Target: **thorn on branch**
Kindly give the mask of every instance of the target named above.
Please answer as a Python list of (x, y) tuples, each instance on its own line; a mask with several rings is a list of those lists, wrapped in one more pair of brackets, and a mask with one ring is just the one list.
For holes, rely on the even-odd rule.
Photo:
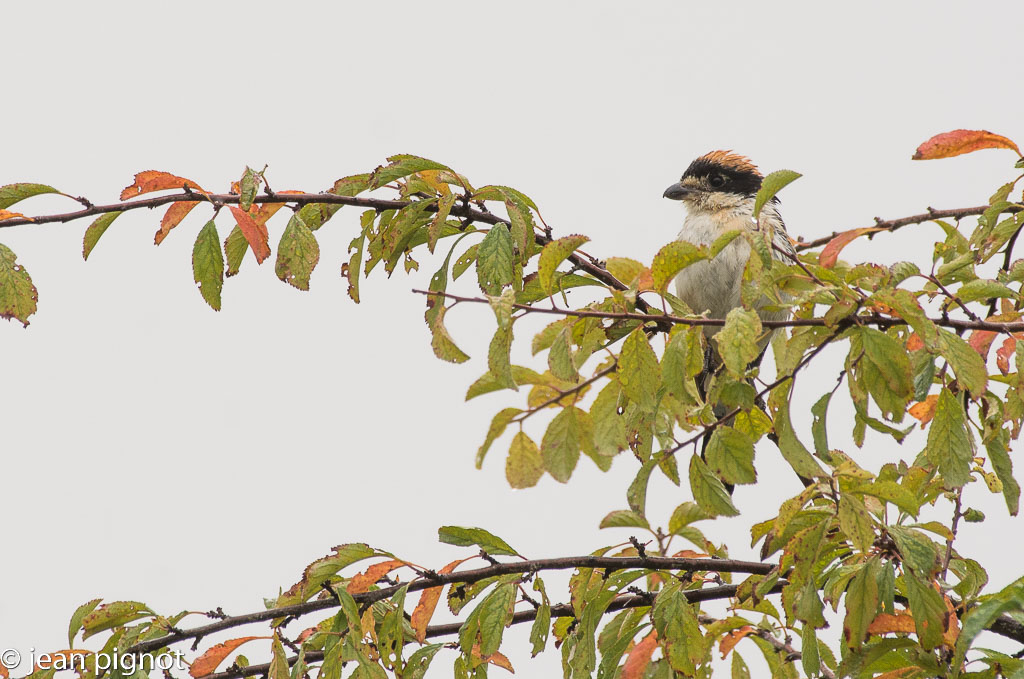
[(646, 543), (640, 543), (638, 539), (634, 536), (630, 536), (629, 541), (636, 550), (640, 558), (646, 560), (648, 557), (646, 553)]
[(81, 196), (73, 197), (73, 199), (83, 205), (86, 209), (90, 209), (94, 207), (93, 203), (86, 198)]
[(218, 608), (205, 612), (207, 613), (203, 614), (210, 618), (215, 619), (221, 620), (225, 619), (229, 616), (223, 611), (222, 607), (216, 607)]
[(325, 583), (321, 583), (321, 589), (331, 597), (339, 605), (341, 605), (341, 599), (337, 593), (328, 583), (324, 582)]
[(479, 556), (489, 563), (491, 566), (497, 566), (501, 564), (484, 550), (482, 548), (479, 552)]

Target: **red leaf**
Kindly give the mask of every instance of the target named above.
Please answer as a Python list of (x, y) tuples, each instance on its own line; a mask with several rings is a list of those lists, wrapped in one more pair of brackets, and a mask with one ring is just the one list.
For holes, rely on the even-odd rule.
[[(416, 634), (417, 639), (422, 645), (426, 638), (426, 630), (443, 590), (443, 586), (424, 589), (411, 616), (410, 623)], [(474, 557), (470, 557), (450, 562), (440, 570), (438, 574), (448, 574), (464, 562)]]
[(657, 644), (657, 633), (653, 629), (642, 641), (637, 644), (629, 651), (627, 659), (620, 674), (621, 679), (640, 679), (645, 673)]
[(835, 264), (839, 254), (845, 246), (857, 238), (863, 235), (883, 230), (875, 227), (863, 227), (842, 232), (835, 236), (823, 249), (819, 257), (819, 264), (827, 268), (832, 268)]
[(171, 204), (161, 220), (160, 227), (154, 238), (155, 244), (159, 245), (164, 240), (171, 230), (181, 222), (198, 203), (196, 202), (176, 202)]
[(262, 263), (270, 254), (268, 229), (264, 223), (258, 223), (246, 212), (234, 206), (229, 206), (237, 224), (245, 237), (256, 258), (258, 263)]
[(1009, 337), (1005, 339), (1000, 348), (996, 353), (997, 359), (997, 367), (1003, 375), (1009, 374), (1009, 362), (1010, 358), (1014, 353), (1016, 349), (1016, 344), (1017, 340), (1013, 337)]
[(407, 564), (399, 560), (389, 560), (374, 564), (368, 568), (365, 572), (358, 574), (351, 579), (346, 589), (349, 594), (355, 594), (367, 591), (369, 587), (393, 570)]
[(189, 188), (205, 195), (208, 193), (192, 181), (169, 173), (152, 170), (136, 173), (134, 183), (123, 190), (119, 196), (122, 201), (146, 193), (164, 190)]
[(189, 674), (196, 679), (213, 673), (224, 659), (240, 646), (249, 641), (259, 639), (269, 639), (273, 637), (259, 636), (251, 636), (233, 639), (212, 646), (191, 664)]
[(513, 674), (515, 673), (513, 666), (507, 657), (503, 654), (497, 651), (486, 657), (481, 656), (479, 650), (479, 644), (475, 644), (471, 650), (471, 654), (482, 661), (502, 668)]
[(906, 346), (909, 351), (914, 351), (922, 349), (926, 346), (925, 345), (922, 338), (915, 332), (911, 334), (907, 341)]
[(1004, 148), (1012, 150), (1021, 155), (1019, 148), (1013, 141), (1005, 137), (983, 130), (971, 130), (960, 129), (936, 135), (920, 145), (913, 156), (913, 160), (923, 160), (947, 158), (987, 148)]
[(995, 338), (997, 333), (993, 331), (983, 330), (974, 330), (968, 339), (968, 343), (983, 359), (987, 359), (987, 355), (991, 345)]

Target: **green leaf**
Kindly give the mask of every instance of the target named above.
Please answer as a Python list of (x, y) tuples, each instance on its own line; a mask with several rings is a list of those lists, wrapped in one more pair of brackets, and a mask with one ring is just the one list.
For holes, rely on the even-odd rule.
[(827, 456), (829, 452), (827, 433), (827, 411), (833, 391), (822, 396), (812, 407), (810, 411), (813, 417), (812, 426), (812, 435), (816, 454), (820, 456)]
[(783, 169), (771, 173), (765, 177), (755, 199), (753, 215), (754, 219), (757, 220), (764, 205), (768, 203), (781, 189), (802, 176), (801, 173), (790, 170)]
[(272, 656), (267, 673), (267, 679), (289, 679), (289, 665), (283, 645), (280, 640), (279, 635), (275, 632), (272, 639)]
[(706, 463), (725, 482), (737, 485), (754, 483), (757, 477), (753, 463), (754, 457), (754, 446), (749, 437), (733, 428), (720, 426), (713, 431), (706, 450)]
[(991, 298), (1008, 298), (1014, 300), (1018, 297), (1017, 293), (1001, 283), (991, 280), (977, 279), (964, 284), (956, 291), (956, 295), (962, 302), (967, 303), (983, 299), (987, 300)]
[(660, 368), (657, 357), (650, 345), (642, 327), (637, 327), (625, 340), (620, 356), (618, 375), (622, 389), (626, 396), (645, 412), (653, 412), (657, 404), (657, 393), (661, 382)]
[(28, 317), (37, 311), (38, 292), (32, 281), (30, 276), (23, 266), (17, 263), (15, 253), (0, 243), (0, 318), (18, 319), (26, 328), (29, 324)]
[(438, 643), (425, 646), (418, 649), (412, 654), (406, 662), (402, 675), (403, 679), (423, 679), (432, 659), (445, 645), (444, 643)]
[(275, 272), (279, 279), (301, 290), (308, 290), (311, 273), (319, 261), (320, 252), (316, 237), (297, 213), (292, 215), (283, 233), (278, 246), (278, 253), (275, 265)]
[(931, 585), (930, 581), (921, 580), (914, 571), (904, 572), (905, 593), (907, 597), (917, 633), (921, 646), (929, 651), (942, 643), (944, 628), (943, 622), (946, 618), (947, 610), (942, 597)]
[(477, 259), (478, 252), (481, 244), (477, 243), (468, 248), (457, 258), (455, 263), (452, 267), (452, 279), (457, 280)]
[(437, 211), (432, 220), (428, 229), (428, 249), (433, 254), (437, 241), (441, 235), (442, 227), (446, 222), (456, 199), (456, 195), (453, 192), (439, 197), (437, 205)]
[(475, 545), (492, 555), (520, 556), (506, 541), (481, 528), (450, 526), (443, 526), (438, 530), (439, 542), (460, 546), (470, 546)]
[(745, 373), (748, 365), (760, 355), (760, 348), (757, 341), (761, 335), (762, 327), (759, 317), (755, 312), (736, 307), (729, 311), (724, 327), (714, 337), (724, 362), (730, 373), (737, 377), (742, 377)]
[(250, 168), (247, 165), (239, 183), (239, 208), (247, 213), (252, 206), (259, 184), (258, 175)]
[(432, 333), (431, 345), (436, 356), (443, 360), (455, 363), (462, 363), (469, 359), (468, 355), (463, 352), (453, 341), (444, 324), (444, 317), (448, 310), (442, 303), (438, 302), (438, 311), (430, 326)]
[(647, 489), (651, 473), (656, 465), (656, 461), (653, 457), (643, 463), (627, 490), (627, 501), (631, 510), (641, 516), (645, 516)]
[(821, 671), (817, 637), (814, 626), (809, 624), (804, 624), (801, 633), (802, 668), (808, 677), (819, 675)]
[(689, 468), (689, 479), (694, 499), (702, 510), (710, 516), (735, 516), (740, 513), (733, 504), (730, 495), (721, 482), (698, 455), (691, 456)]
[(999, 592), (969, 610), (962, 620), (962, 626), (956, 642), (956, 654), (952, 667), (960, 667), (975, 638), (983, 631), (989, 628), (996, 619), (1005, 613), (1024, 611), (1024, 581), (1017, 580)]
[(897, 340), (876, 329), (864, 328), (859, 332), (864, 354), (861, 363), (865, 386), (887, 418), (896, 422), (902, 421), (907, 403), (913, 392), (909, 358), (905, 347)]
[(519, 390), (511, 372), (510, 354), (513, 337), (512, 327), (510, 323), (507, 327), (498, 327), (490, 343), (488, 353), (488, 368), (491, 374), (502, 387), (514, 390)]
[(57, 189), (47, 185), (32, 183), (16, 183), (0, 187), (0, 209), (5, 209), (24, 199), (37, 195), (49, 193), (60, 193)]
[(1002, 491), (1010, 515), (1016, 516), (1019, 510), (1020, 488), (1012, 473), (1012, 462), (1008, 454), (1010, 437), (1008, 432), (1003, 428), (993, 433), (985, 443), (986, 450), (989, 456), (993, 469), (1002, 485)]
[(651, 610), (651, 617), (660, 638), (667, 647), (666, 656), (673, 670), (682, 672), (688, 676), (694, 676), (696, 667), (704, 661), (708, 643), (701, 631), (693, 605), (689, 603), (681, 589), (678, 581), (672, 580), (658, 593)]
[(877, 557), (873, 557), (864, 564), (853, 578), (847, 590), (845, 601), (846, 614), (843, 626), (843, 635), (846, 645), (851, 648), (858, 648), (863, 642), (866, 636), (868, 626), (877, 615), (879, 604), (878, 579), (879, 567), (879, 561)]
[(220, 246), (219, 236), (214, 221), (210, 220), (199, 233), (194, 244), (192, 257), (194, 278), (204, 299), (215, 310), (219, 311), (221, 307), (221, 295), (224, 279), (224, 261)]
[(693, 502), (684, 502), (675, 508), (671, 516), (669, 523), (669, 533), (676, 534), (683, 528), (688, 526), (692, 523), (710, 518), (698, 505)]
[(955, 488), (962, 487), (970, 480), (970, 465), (973, 454), (973, 446), (967, 426), (966, 417), (960, 400), (944, 387), (939, 394), (933, 419), (929, 427), (926, 453), (929, 461), (937, 467), (947, 487)]
[(481, 290), (490, 295), (500, 294), (502, 287), (511, 284), (514, 276), (514, 256), (511, 236), (505, 224), (500, 223), (491, 227), (484, 239), (480, 242), (477, 254), (477, 264), (478, 282)]
[(506, 463), (506, 478), (512, 488), (527, 488), (536, 485), (544, 471), (543, 459), (537, 446), (524, 432), (519, 431), (512, 440)]
[(539, 577), (534, 579), (534, 589), (542, 593), (542, 602), (533, 623), (530, 634), (530, 640), (532, 644), (531, 656), (534, 657), (545, 649), (546, 644), (551, 627), (551, 610), (547, 595), (542, 582)]
[(774, 391), (770, 397), (770, 402), (776, 405), (776, 410), (773, 420), (774, 428), (778, 438), (779, 449), (784, 458), (797, 474), (806, 479), (827, 476), (795, 433), (789, 415), (788, 392), (792, 385), (791, 381), (787, 386)]
[(240, 228), (237, 225), (233, 227), (228, 236), (224, 241), (223, 245), (227, 266), (226, 276), (230, 277), (235, 275), (239, 272), (240, 266), (249, 247), (248, 242)]
[(605, 516), (599, 524), (599, 528), (638, 528), (649, 529), (649, 523), (645, 517), (633, 510), (614, 510)]
[(874, 524), (862, 500), (851, 493), (843, 493), (840, 498), (838, 516), (841, 530), (853, 543), (857, 550), (866, 554), (871, 548), (875, 538)]
[[(552, 289), (563, 291), (578, 287), (587, 286), (606, 287), (603, 283), (591, 278), (580, 275), (555, 271), (552, 281)], [(528, 304), (548, 297), (549, 295), (542, 286), (539, 277), (531, 277), (524, 283), (522, 291), (516, 292), (516, 302), (522, 304)]]
[(70, 619), (68, 631), (68, 648), (75, 648), (74, 638), (82, 628), (82, 622), (85, 616), (92, 612), (103, 599), (97, 598), (80, 605), (75, 611)]
[(87, 261), (92, 251), (102, 236), (110, 225), (118, 216), (122, 214), (122, 211), (116, 211), (102, 215), (92, 222), (86, 231), (83, 240), (83, 258)]
[(399, 154), (387, 158), (389, 165), (379, 167), (370, 175), (367, 188), (376, 189), (398, 179), (404, 178), (414, 173), (429, 170), (451, 170), (447, 166), (425, 158), (406, 154)]
[(889, 526), (887, 530), (894, 540), (905, 564), (916, 571), (921, 577), (928, 578), (938, 569), (938, 552), (935, 545), (925, 534), (918, 530), (901, 526)]
[(619, 400), (621, 389), (618, 380), (613, 379), (601, 390), (591, 406), (590, 413), (594, 426), (594, 432), (595, 446), (599, 455), (610, 457), (625, 449), (628, 445), (626, 437), (625, 421), (623, 415), (619, 411)]
[(568, 481), (578, 461), (582, 445), (583, 434), (577, 415), (578, 410), (574, 407), (566, 407), (557, 414), (549, 424), (541, 441), (541, 453), (545, 468), (551, 476), (560, 482), (564, 483)]
[(548, 365), (553, 375), (560, 380), (574, 382), (578, 379), (579, 375), (573, 361), (571, 346), (571, 340), (572, 330), (571, 326), (566, 326), (558, 333), (549, 350), (548, 359)]
[(154, 615), (152, 611), (143, 603), (131, 601), (119, 601), (102, 605), (82, 617), (83, 640), (97, 633), (123, 625), (129, 622)]
[[(468, 401), (478, 396), (497, 391), (505, 388), (494, 375), (489, 372), (483, 375), (468, 388), (465, 398)], [(516, 365), (511, 365), (511, 373), (516, 385), (520, 386), (526, 384), (536, 385), (549, 383), (549, 378), (545, 378), (530, 368)]]
[(553, 241), (547, 244), (542, 251), (538, 261), (538, 279), (541, 286), (549, 296), (557, 289), (554, 284), (554, 277), (557, 267), (579, 247), (590, 240), (588, 236), (576, 235), (570, 235)]
[(502, 410), (494, 416), (490, 425), (483, 444), (479, 447), (476, 457), (476, 468), (481, 468), (484, 459), (490, 447), (497, 438), (503, 434), (511, 420), (522, 412), (520, 409), (510, 407)]
[(664, 292), (668, 284), (680, 271), (696, 262), (701, 261), (707, 258), (707, 253), (696, 245), (687, 241), (674, 241), (660, 249), (654, 258), (651, 269), (653, 284), (655, 291)]
[(967, 388), (973, 398), (979, 398), (985, 391), (987, 385), (988, 375), (984, 360), (968, 343), (958, 336), (944, 329), (940, 329), (938, 341), (939, 350), (943, 357), (947, 359), (956, 374), (957, 380)]

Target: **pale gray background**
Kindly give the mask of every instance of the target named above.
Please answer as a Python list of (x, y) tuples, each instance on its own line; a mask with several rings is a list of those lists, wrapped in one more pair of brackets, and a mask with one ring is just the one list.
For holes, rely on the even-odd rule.
[[(512, 184), (534, 197), (558, 235), (586, 232), (592, 253), (649, 259), (679, 228), (681, 209), (660, 196), (693, 157), (715, 148), (736, 148), (768, 171), (787, 166), (806, 175), (784, 193), (783, 211), (792, 233), (809, 237), (937, 207), (979, 204), (1011, 174), (1012, 153), (997, 150), (929, 164), (909, 161), (915, 146), (935, 133), (961, 127), (985, 128), (1024, 140), (1021, 60), (1011, 28), (1024, 20), (1024, 6), (1008, 1), (966, 8), (960, 3), (632, 3), (589, 2), (440, 3), (20, 3), (3, 7), (3, 159), (0, 182), (39, 181), (98, 202), (111, 201), (140, 169), (166, 169), (222, 191), (249, 166), (268, 164), (273, 187), (319, 190), (345, 174), (369, 170), (393, 153), (415, 153), (448, 163), (478, 183)], [(546, 478), (534, 489), (513, 493), (503, 479), (505, 443), (500, 441), (480, 473), (471, 464), (491, 413), (516, 401), (500, 395), (463, 404), (464, 388), (486, 368), (480, 359), (494, 321), (486, 308), (457, 310), (450, 327), (475, 360), (458, 368), (434, 359), (413, 286), (424, 286), (438, 261), (424, 260), (420, 274), (364, 282), (362, 306), (351, 304), (338, 271), (359, 213), (345, 210), (318, 234), (323, 254), (308, 294), (287, 287), (248, 257), (241, 274), (226, 283), (222, 313), (211, 312), (193, 287), (189, 258), (202, 207), (157, 249), (151, 243), (161, 213), (135, 212), (116, 221), (86, 264), (80, 259), (84, 223), (0, 230), (0, 241), (14, 249), (40, 289), (40, 310), (29, 329), (2, 323), (3, 528), (0, 647), (62, 649), (68, 616), (91, 597), (143, 600), (162, 612), (222, 606), (232, 614), (254, 610), (335, 543), (366, 540), (420, 563), (441, 565), (465, 552), (436, 542), (438, 525), (486, 526), (532, 557), (580, 553), (627, 538), (629, 531), (596, 531), (602, 514), (620, 506), (636, 465), (623, 455), (607, 475), (585, 460), (567, 487)], [(990, 566), (994, 583), (1005, 584), (1019, 572), (1021, 523), (976, 483), (967, 496), (991, 518), (964, 537), (960, 549)], [(719, 529), (737, 557), (750, 557), (747, 525), (799, 488), (771, 446), (758, 453), (765, 488), (736, 493), (745, 515)], [(928, 262), (934, 226), (853, 244), (843, 257)], [(660, 523), (688, 493), (659, 481), (652, 487), (649, 514)], [(557, 651), (531, 667), (522, 639), (508, 649), (521, 675), (557, 674)], [(807, 431), (806, 403), (834, 381), (824, 369), (801, 384), (798, 425)], [(877, 439), (855, 455), (866, 467), (876, 467), (892, 449)], [(74, 208), (67, 200), (38, 198), (15, 209), (40, 213)], [(920, 436), (899, 452), (910, 459), (920, 450)], [(437, 677), (447, 674), (451, 657), (437, 659)], [(272, 246), (283, 225), (273, 222)]]

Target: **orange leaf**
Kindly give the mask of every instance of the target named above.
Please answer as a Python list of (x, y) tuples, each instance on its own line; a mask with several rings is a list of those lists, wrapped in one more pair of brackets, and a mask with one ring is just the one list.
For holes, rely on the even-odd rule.
[(987, 355), (991, 345), (996, 336), (996, 332), (985, 330), (974, 330), (968, 339), (968, 343), (983, 359), (987, 359)]
[(915, 332), (911, 334), (907, 341), (906, 346), (909, 351), (914, 351), (922, 349), (926, 346), (925, 345), (922, 338)]
[(874, 679), (901, 679), (906, 676), (918, 671), (918, 668), (912, 667), (903, 667), (876, 675), (875, 675)]
[(503, 668), (513, 674), (515, 673), (513, 666), (507, 657), (503, 654), (497, 651), (491, 655), (486, 657), (482, 657), (479, 652), (479, 645), (475, 644), (471, 651), (472, 655), (484, 662), (490, 664)]
[(9, 679), (9, 671), (5, 664), (0, 663), (0, 676), (4, 679)]
[(728, 653), (734, 648), (736, 644), (746, 636), (753, 632), (754, 628), (750, 626), (744, 626), (744, 627), (728, 632), (722, 639), (719, 646), (723, 661), (727, 657)]
[(883, 230), (875, 227), (863, 227), (842, 232), (835, 236), (823, 249), (819, 257), (819, 264), (827, 268), (832, 268), (835, 264), (839, 254), (845, 246), (860, 236)]
[(927, 423), (933, 419), (938, 399), (938, 395), (928, 395), (925, 400), (914, 404), (908, 410), (909, 414), (921, 422), (921, 428), (923, 429)]
[(191, 664), (189, 672), (190, 676), (197, 678), (212, 674), (226, 657), (240, 646), (252, 640), (263, 639), (272, 639), (272, 637), (262, 636), (250, 636), (241, 638), (232, 639), (212, 646)]
[(645, 267), (640, 273), (638, 279), (638, 291), (642, 292), (645, 291), (654, 291), (654, 283), (652, 273), (649, 268)]
[[(422, 645), (426, 638), (426, 629), (431, 619), (442, 592), (443, 586), (424, 589), (411, 616), (410, 623), (416, 634), (417, 639)], [(474, 557), (469, 557), (449, 563), (440, 570), (438, 574), (448, 574), (464, 562)]]
[(1017, 340), (1013, 337), (1009, 337), (1005, 339), (1000, 348), (996, 353), (997, 357), (997, 367), (1003, 375), (1007, 375), (1009, 371), (1009, 360), (1016, 350), (1016, 344)]
[(279, 210), (284, 207), (284, 203), (262, 203), (256, 204), (250, 209), (249, 214), (257, 224), (264, 224)]
[(913, 617), (905, 612), (901, 612), (895, 615), (883, 613), (879, 614), (868, 626), (868, 633), (872, 635), (879, 635), (890, 633), (915, 634), (916, 629)]
[(958, 618), (956, 614), (955, 609), (949, 597), (944, 595), (944, 599), (947, 607), (948, 613), (946, 620), (946, 628), (943, 635), (943, 641), (945, 645), (951, 648), (955, 646), (957, 640), (960, 632), (960, 627)]
[(920, 145), (913, 156), (913, 160), (923, 160), (947, 158), (987, 148), (1004, 148), (1012, 150), (1021, 155), (1018, 147), (1013, 141), (1005, 137), (983, 130), (969, 130), (960, 129), (936, 135)]
[(161, 220), (160, 227), (154, 238), (155, 244), (159, 245), (164, 240), (171, 230), (179, 224), (190, 212), (199, 203), (179, 201), (171, 204)]
[(657, 645), (657, 633), (653, 629), (642, 641), (635, 645), (629, 652), (627, 658), (620, 675), (621, 679), (639, 679), (643, 677), (650, 662), (653, 653)]
[(189, 188), (205, 195), (208, 193), (192, 181), (169, 173), (152, 170), (136, 173), (134, 183), (123, 190), (120, 195), (120, 200), (125, 200), (146, 193), (164, 190)]
[(355, 594), (367, 591), (369, 587), (393, 570), (406, 565), (405, 562), (398, 560), (388, 560), (371, 565), (365, 572), (360, 573), (353, 577), (346, 588), (348, 594)]
[(245, 237), (257, 260), (258, 264), (270, 256), (269, 239), (268, 229), (265, 224), (256, 222), (248, 213), (235, 206), (229, 206), (237, 224)]
[(22, 213), (12, 212), (4, 209), (0, 209), (0, 221), (16, 218), (26, 218)]
[(708, 558), (708, 554), (688, 549), (683, 549), (672, 555), (674, 559), (675, 558)]

